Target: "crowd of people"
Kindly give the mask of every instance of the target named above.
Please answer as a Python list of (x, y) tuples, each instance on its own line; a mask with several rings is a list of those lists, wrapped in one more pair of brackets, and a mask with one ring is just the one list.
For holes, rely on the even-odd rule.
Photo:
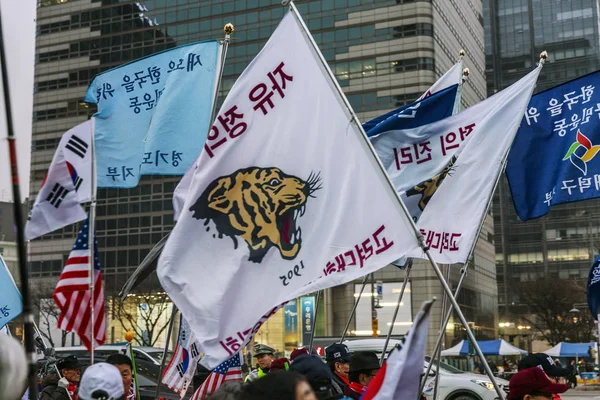
[[(227, 381), (214, 393), (209, 396), (207, 400), (257, 400), (261, 399), (302, 400), (359, 399), (363, 396), (380, 369), (380, 361), (375, 352), (361, 351), (351, 353), (344, 344), (335, 343), (325, 349), (325, 360), (304, 348), (295, 349), (288, 358), (276, 358), (276, 350), (264, 344), (255, 344), (253, 353), (257, 367), (249, 372), (243, 381)], [(76, 357), (70, 356), (58, 360), (53, 368), (41, 382), (40, 400), (136, 400), (132, 384), (133, 372), (131, 360), (125, 354), (115, 354), (108, 357), (105, 362), (97, 363), (89, 367), (81, 375), (81, 367)], [(559, 400), (562, 393), (569, 389), (568, 378), (572, 371), (559, 365), (550, 357), (542, 353), (528, 355), (518, 362), (518, 372), (510, 380), (507, 400)], [(0, 337), (0, 385), (3, 389), (3, 399), (12, 400), (27, 398), (23, 388), (27, 369), (23, 350), (19, 342), (9, 337)]]

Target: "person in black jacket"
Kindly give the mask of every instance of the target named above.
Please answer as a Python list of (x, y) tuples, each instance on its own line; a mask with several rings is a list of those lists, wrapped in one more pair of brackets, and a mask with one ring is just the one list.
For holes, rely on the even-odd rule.
[(348, 377), (348, 373), (350, 368), (351, 354), (346, 345), (339, 343), (334, 343), (325, 349), (326, 361), (332, 373), (332, 384), (336, 393), (339, 394), (343, 394), (347, 389), (349, 384)]

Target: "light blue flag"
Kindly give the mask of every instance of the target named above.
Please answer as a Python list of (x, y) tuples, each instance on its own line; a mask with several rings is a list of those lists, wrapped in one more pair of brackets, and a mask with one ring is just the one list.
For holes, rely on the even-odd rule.
[(22, 313), (22, 297), (13, 279), (13, 278), (1, 256), (0, 257), (0, 329)]
[(201, 152), (208, 132), (218, 68), (220, 46), (217, 41), (207, 41), (170, 49), (110, 70), (96, 76), (87, 90), (85, 102), (98, 104), (98, 110), (94, 117), (95, 147), (98, 187), (131, 188), (137, 185), (141, 175), (182, 175)]

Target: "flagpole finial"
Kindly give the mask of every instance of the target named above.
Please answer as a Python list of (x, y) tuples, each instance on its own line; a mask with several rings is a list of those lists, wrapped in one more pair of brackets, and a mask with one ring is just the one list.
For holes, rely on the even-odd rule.
[(540, 62), (543, 64), (547, 60), (548, 56), (548, 55), (547, 51), (542, 51), (540, 54)]
[(127, 333), (126, 331), (125, 337), (126, 341), (131, 343), (134, 338), (134, 332), (132, 331), (128, 331)]
[(461, 57), (464, 57), (466, 53), (464, 49), (461, 49), (459, 53), (460, 58)]
[(282, 0), (281, 3), (284, 7), (285, 6), (288, 5), (291, 1), (292, 0)]
[(228, 23), (224, 26), (223, 30), (226, 35), (231, 35), (235, 30), (234, 26), (232, 23)]

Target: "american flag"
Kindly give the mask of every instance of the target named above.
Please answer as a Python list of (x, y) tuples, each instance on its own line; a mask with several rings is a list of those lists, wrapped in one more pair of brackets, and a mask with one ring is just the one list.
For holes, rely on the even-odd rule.
[(206, 380), (194, 394), (190, 400), (205, 400), (210, 394), (214, 392), (226, 381), (241, 381), (242, 379), (241, 367), (242, 363), (242, 357), (240, 353), (238, 353), (228, 360), (217, 366), (207, 378)]
[[(53, 294), (53, 298), (61, 312), (58, 321), (58, 328), (63, 330), (76, 332), (87, 349), (91, 351), (92, 346), (91, 327), (91, 308), (90, 304), (91, 296), (89, 288), (90, 282), (89, 274), (90, 270), (89, 232), (89, 216), (79, 233)], [(105, 312), (104, 297), (97, 246), (97, 241), (94, 237), (94, 313), (94, 338), (95, 345), (103, 344), (105, 340)]]

